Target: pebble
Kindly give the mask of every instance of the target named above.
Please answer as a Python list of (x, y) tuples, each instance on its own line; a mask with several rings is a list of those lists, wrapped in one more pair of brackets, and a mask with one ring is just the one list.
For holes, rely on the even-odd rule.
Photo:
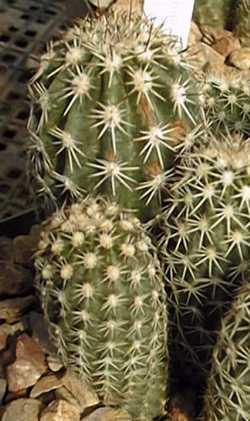
[(75, 374), (72, 370), (68, 369), (65, 374), (63, 378), (63, 383), (66, 389), (68, 389), (78, 403), (78, 404), (82, 412), (89, 407), (97, 405), (99, 403), (99, 399), (95, 391)]
[(57, 372), (63, 368), (63, 365), (56, 356), (52, 355), (48, 355), (47, 358), (47, 362), (50, 370), (54, 372)]
[(241, 70), (249, 70), (250, 68), (250, 47), (243, 47), (234, 51), (233, 51), (229, 58), (230, 64), (234, 65), (236, 67)]
[(1, 420), (2, 421), (38, 421), (39, 419), (39, 413), (42, 407), (42, 403), (37, 400), (33, 399), (29, 399), (23, 398), (21, 399), (17, 399), (8, 404)]
[(52, 401), (42, 413), (40, 419), (40, 421), (80, 421), (80, 412), (79, 408), (64, 400), (54, 400), (56, 401)]
[(45, 360), (45, 356), (39, 344), (38, 344), (31, 338), (27, 334), (23, 334), (18, 337), (16, 347), (16, 358), (15, 362), (7, 367), (7, 375), (8, 387), (9, 391), (18, 391), (29, 387), (34, 385), (37, 381), (45, 372), (47, 368)]
[(229, 36), (225, 36), (217, 40), (216, 41), (213, 45), (213, 49), (226, 58), (227, 57), (234, 51), (240, 48), (240, 44), (239, 40), (231, 35), (227, 35)]
[(105, 408), (100, 408), (96, 410), (89, 415), (83, 418), (82, 417), (82, 421), (131, 421), (131, 417), (129, 415), (125, 410), (112, 408), (110, 407), (103, 407)]
[(0, 321), (4, 320), (9, 323), (13, 323), (20, 320), (21, 316), (34, 305), (35, 301), (35, 297), (33, 295), (29, 295), (25, 297), (12, 298), (0, 301)]
[(24, 330), (24, 326), (22, 322), (19, 322), (12, 325), (5, 323), (1, 325), (0, 326), (0, 351), (1, 351), (5, 349), (7, 345), (7, 340), (9, 336), (13, 335), (17, 332), (23, 332)]
[(28, 295), (32, 291), (33, 287), (33, 275), (31, 271), (19, 265), (11, 263), (1, 264), (0, 281), (0, 297), (6, 298), (7, 297), (19, 295)]
[(43, 377), (39, 379), (37, 383), (35, 384), (30, 393), (30, 397), (32, 398), (36, 398), (43, 394), (59, 388), (63, 385), (63, 379), (58, 378), (57, 376), (53, 374), (49, 374), (49, 375)]

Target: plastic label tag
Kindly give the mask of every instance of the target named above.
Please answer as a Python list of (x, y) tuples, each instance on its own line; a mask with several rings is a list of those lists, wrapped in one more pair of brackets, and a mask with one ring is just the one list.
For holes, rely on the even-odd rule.
[(168, 33), (172, 34), (178, 38), (180, 47), (184, 49), (187, 47), (188, 41), (189, 32), (191, 27), (191, 23), (194, 5), (195, 0), (144, 0), (144, 9), (145, 13), (149, 18), (153, 18), (157, 24), (164, 24), (165, 29)]

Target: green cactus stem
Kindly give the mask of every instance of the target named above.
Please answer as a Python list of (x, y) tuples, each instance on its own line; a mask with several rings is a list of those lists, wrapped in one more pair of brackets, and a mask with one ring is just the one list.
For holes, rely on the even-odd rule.
[[(239, 137), (214, 137), (210, 134), (206, 139), (200, 138), (200, 147), (186, 154), (176, 171), (170, 191), (170, 195), (162, 221), (161, 253), (171, 294), (173, 309), (171, 316), (174, 325), (173, 344), (173, 354), (179, 366), (188, 366), (187, 361), (193, 361), (201, 375), (200, 367), (207, 370), (218, 324), (230, 301), (234, 290), (244, 279), (250, 256), (250, 143)], [(201, 146), (203, 140), (207, 141), (208, 147)]]
[(198, 112), (197, 85), (191, 78), (190, 65), (184, 53), (176, 51), (175, 40), (144, 18), (122, 14), (112, 14), (95, 20), (82, 19), (59, 41), (50, 46), (46, 55), (42, 57), (41, 65), (30, 86), (32, 107), (29, 125), (31, 136), (30, 155), (31, 171), (36, 182), (36, 192), (49, 200), (57, 203), (67, 197), (75, 199), (94, 192), (110, 197), (123, 206), (136, 210), (141, 218), (146, 220), (158, 212), (162, 197), (166, 192), (165, 186), (175, 155), (175, 148), (187, 133), (195, 127), (195, 118)]
[(104, 404), (119, 406), (128, 411), (135, 420), (150, 420), (165, 413), (168, 358), (167, 351), (167, 323), (165, 291), (158, 260), (154, 249), (139, 221), (132, 213), (121, 212), (116, 204), (99, 199), (87, 199), (55, 213), (44, 225), (35, 262), (37, 271), (37, 287), (53, 341), (64, 364), (76, 370), (82, 378), (95, 388)]
[(236, 77), (231, 77), (216, 73), (216, 74), (211, 73), (206, 76), (205, 82), (202, 80), (201, 95), (200, 100), (201, 106), (204, 110), (207, 120), (210, 121), (210, 128), (216, 133), (229, 133), (227, 132), (236, 133), (245, 137), (246, 139), (250, 137), (250, 84), (248, 79), (240, 76)]
[(212, 368), (208, 384), (208, 390), (205, 399), (205, 408), (204, 421), (249, 421), (250, 407), (250, 366), (249, 362), (250, 350), (250, 286), (248, 281), (240, 290), (232, 307), (222, 322), (218, 340), (213, 355), (213, 361)]

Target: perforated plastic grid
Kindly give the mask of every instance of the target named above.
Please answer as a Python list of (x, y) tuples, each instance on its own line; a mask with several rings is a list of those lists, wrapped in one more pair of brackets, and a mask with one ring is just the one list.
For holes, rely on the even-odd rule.
[(19, 0), (0, 0), (0, 220), (7, 217), (12, 216), (32, 206), (32, 198), (29, 191), (25, 168), (26, 167), (25, 146), (27, 139), (26, 127), (29, 110), (27, 95), (27, 82), (33, 73), (35, 65), (35, 58), (39, 57), (47, 42), (52, 38), (69, 23), (63, 0)]

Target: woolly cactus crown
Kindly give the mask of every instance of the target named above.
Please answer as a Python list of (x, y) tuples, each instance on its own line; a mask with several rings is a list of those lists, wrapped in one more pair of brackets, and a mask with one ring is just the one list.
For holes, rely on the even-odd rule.
[(67, 197), (75, 198), (84, 196), (88, 192), (95, 192), (110, 196), (122, 205), (137, 210), (139, 215), (146, 219), (156, 213), (165, 189), (165, 184), (175, 156), (175, 149), (194, 127), (196, 110), (196, 83), (191, 79), (189, 70), (190, 66), (183, 53), (175, 51), (175, 40), (144, 18), (122, 14), (112, 14), (96, 20), (80, 19), (75, 25), (61, 40), (51, 45), (47, 53), (42, 59), (40, 69), (34, 78), (30, 88), (33, 108), (29, 124), (32, 141), (30, 147), (32, 172), (37, 184), (37, 190), (43, 197), (53, 201)]

